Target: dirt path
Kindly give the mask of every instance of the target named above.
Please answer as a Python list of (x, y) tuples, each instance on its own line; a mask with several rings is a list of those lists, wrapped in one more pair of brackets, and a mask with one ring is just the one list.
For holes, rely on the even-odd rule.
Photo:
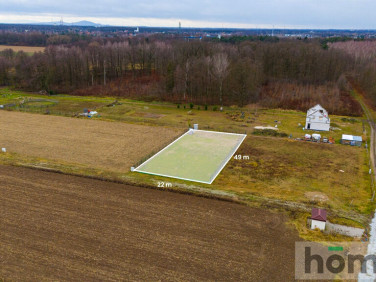
[[(372, 169), (373, 171), (373, 176), (372, 181), (376, 181), (376, 165), (375, 161), (376, 157), (376, 149), (375, 145), (376, 135), (376, 124), (373, 116), (363, 98), (362, 95), (357, 92), (358, 91), (355, 87), (355, 85), (353, 85), (354, 89), (355, 89), (354, 93), (356, 100), (357, 100), (366, 116), (371, 129), (370, 136), (370, 140), (369, 151)], [(373, 189), (373, 193), (372, 200), (373, 200), (375, 195), (375, 191)], [(372, 182), (372, 187), (373, 187), (373, 183)]]
[[(352, 86), (356, 89), (355, 94), (357, 100), (361, 106), (366, 116), (369, 123), (371, 129), (370, 138), (370, 145), (369, 149), (371, 164), (373, 172), (373, 176), (372, 181), (374, 182), (376, 179), (376, 165), (375, 167), (376, 151), (375, 143), (376, 135), (376, 126), (374, 118), (365, 101), (361, 94), (358, 93), (355, 85)], [(370, 224), (369, 243), (367, 251), (367, 255), (376, 255), (376, 212)], [(367, 273), (358, 273), (358, 281), (375, 281), (376, 277), (372, 267), (367, 269)], [(373, 189), (372, 201), (374, 200), (375, 192)], [(373, 184), (372, 182), (372, 187), (374, 187)]]
[(265, 211), (231, 203), (179, 194), (122, 185), (22, 168), (0, 166), (0, 280), (72, 280), (76, 281), (109, 280), (183, 280), (292, 281), (294, 276), (294, 243), (299, 239), (296, 232), (286, 228), (283, 223), (286, 218)]

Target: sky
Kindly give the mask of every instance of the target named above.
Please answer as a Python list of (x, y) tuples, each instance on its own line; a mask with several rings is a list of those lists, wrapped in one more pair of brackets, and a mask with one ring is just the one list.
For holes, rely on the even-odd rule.
[(183, 27), (268, 28), (313, 28), (326, 29), (330, 28), (337, 29), (376, 29), (376, 0), (370, 0), (225, 0), (160, 0), (156, 1), (144, 0), (80, 0), (0, 0), (0, 23), (22, 23), (59, 21), (62, 17), (64, 22), (72, 22), (87, 20), (108, 25), (177, 27), (180, 21)]

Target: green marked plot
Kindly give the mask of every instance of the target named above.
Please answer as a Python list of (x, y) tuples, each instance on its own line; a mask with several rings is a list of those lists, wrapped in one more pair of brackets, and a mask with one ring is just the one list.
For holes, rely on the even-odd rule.
[(146, 173), (188, 180), (206, 183), (211, 183), (230, 159), (245, 138), (245, 135), (239, 134), (228, 134), (226, 133), (194, 130), (192, 134), (188, 132), (179, 139), (168, 146), (151, 158), (137, 168), (136, 171)]

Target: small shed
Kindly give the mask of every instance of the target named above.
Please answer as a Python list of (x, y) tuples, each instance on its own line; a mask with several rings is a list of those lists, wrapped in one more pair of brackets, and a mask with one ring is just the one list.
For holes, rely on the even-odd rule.
[(356, 136), (343, 134), (342, 136), (341, 143), (345, 145), (358, 146), (360, 147), (362, 144), (362, 137), (360, 136)]
[(326, 210), (317, 208), (312, 208), (311, 219), (311, 229), (315, 229), (317, 228), (321, 230), (325, 230), (325, 227), (327, 219), (327, 214)]

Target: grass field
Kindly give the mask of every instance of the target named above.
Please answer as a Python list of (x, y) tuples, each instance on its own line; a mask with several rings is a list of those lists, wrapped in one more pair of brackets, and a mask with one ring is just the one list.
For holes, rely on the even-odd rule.
[[(305, 132), (314, 133), (313, 131), (303, 131), (302, 127), (305, 123), (306, 113), (297, 111), (274, 109), (264, 109), (254, 105), (245, 108), (231, 107), (225, 107), (223, 112), (218, 111), (218, 107), (210, 106), (206, 111), (203, 106), (196, 106), (192, 109), (187, 105), (180, 105), (179, 109), (176, 104), (157, 102), (147, 102), (107, 97), (103, 98), (97, 97), (86, 97), (63, 95), (44, 96), (38, 94), (12, 90), (8, 88), (0, 88), (0, 104), (12, 103), (17, 104), (26, 99), (37, 99), (54, 100), (58, 102), (53, 104), (47, 101), (40, 103), (36, 107), (35, 103), (28, 103), (12, 107), (9, 109), (19, 111), (40, 113), (44, 114), (48, 110), (51, 115), (73, 116), (82, 112), (84, 108), (96, 110), (101, 114), (97, 119), (126, 122), (130, 123), (174, 127), (186, 129), (196, 123), (204, 130), (252, 134), (254, 126), (278, 126), (279, 132), (283, 132), (289, 135), (292, 134), (293, 138), (304, 137)], [(363, 135), (363, 122), (367, 129), (367, 124), (364, 117), (355, 117), (350, 121), (347, 117), (330, 115), (332, 123), (338, 130), (325, 133), (321, 132), (322, 136), (332, 137), (338, 142), (343, 134)], [(116, 105), (111, 104), (117, 101)]]
[[(44, 114), (47, 108), (51, 115), (66, 116), (73, 116), (87, 108), (97, 110), (100, 115), (92, 120), (113, 121), (108, 123), (108, 131), (104, 130), (103, 140), (98, 143), (109, 147), (109, 158), (105, 158), (92, 139), (84, 150), (79, 152), (74, 147), (86, 138), (78, 131), (72, 135), (69, 148), (65, 146), (64, 139), (53, 141), (55, 145), (60, 143), (67, 153), (63, 153), (60, 148), (49, 149), (48, 145), (35, 139), (29, 145), (22, 134), (24, 129), (28, 135), (32, 129), (19, 127), (13, 130), (9, 144), (25, 139), (26, 149), (17, 151), (20, 155), (0, 155), (0, 160), (4, 163), (31, 163), (38, 166), (51, 167), (64, 171), (87, 175), (113, 176), (117, 179), (143, 184), (154, 185), (158, 181), (169, 181), (174, 187), (205, 188), (217, 192), (225, 191), (253, 202), (260, 199), (274, 206), (276, 202), (283, 205), (285, 201), (304, 205), (307, 207), (320, 206), (332, 211), (329, 220), (340, 222), (362, 219), (370, 215), (373, 210), (371, 179), (368, 173), (368, 157), (365, 148), (355, 148), (338, 144), (342, 134), (360, 135), (368, 142), (370, 129), (365, 117), (351, 117), (330, 115), (332, 123), (337, 129), (321, 135), (335, 138), (337, 145), (321, 144), (294, 140), (308, 132), (302, 130), (305, 121), (305, 112), (275, 109), (264, 109), (252, 104), (245, 108), (225, 107), (222, 113), (212, 106), (205, 110), (203, 106), (194, 106), (192, 110), (188, 105), (177, 105), (159, 102), (147, 102), (113, 98), (83, 97), (64, 95), (43, 96), (38, 94), (12, 90), (8, 88), (0, 88), (0, 104), (16, 103), (26, 99), (42, 99), (58, 101), (55, 103), (47, 102), (36, 103), (28, 103), (10, 108), (10, 110)], [(250, 158), (242, 160), (231, 160), (212, 185), (198, 184), (181, 180), (143, 174), (127, 172), (130, 165), (141, 164), (185, 131), (195, 123), (199, 123), (199, 129), (249, 134), (237, 152)], [(141, 138), (138, 130), (132, 132), (138, 141), (122, 137), (116, 133), (116, 142), (111, 142), (111, 136), (121, 128), (124, 132), (132, 125), (148, 125), (152, 138), (159, 138), (158, 131), (168, 128), (175, 128), (168, 138), (154, 146), (144, 145), (150, 149), (137, 148), (131, 144), (155, 143), (155, 140)], [(280, 132), (292, 134), (293, 139), (252, 135), (254, 126), (278, 126)], [(74, 123), (84, 120), (85, 124), (91, 122), (87, 118), (61, 119), (61, 127), (69, 131), (70, 122)], [(308, 238), (317, 234), (305, 228), (305, 219), (299, 216), (300, 232)], [(23, 159), (25, 154), (43, 158), (43, 161)], [(131, 152), (132, 158), (117, 158), (125, 152)], [(86, 136), (95, 136), (95, 130), (85, 131)], [(50, 163), (51, 159), (65, 161), (61, 165), (56, 161)], [(115, 152), (121, 143), (121, 152)], [(121, 169), (127, 166), (126, 173)], [(77, 161), (85, 167), (78, 166)], [(39, 132), (38, 126), (33, 127)], [(19, 118), (19, 123), (25, 122)], [(97, 168), (94, 173), (92, 167)], [(51, 129), (50, 136), (54, 134)]]
[(23, 51), (23, 52), (27, 53), (32, 54), (36, 52), (43, 52), (45, 49), (45, 47), (41, 47), (25, 46), (18, 46), (4, 45), (0, 45), (0, 51), (6, 50), (7, 49), (11, 49), (15, 52)]
[(363, 148), (338, 145), (321, 144), (278, 138), (257, 137), (253, 136), (244, 140), (237, 153), (249, 156), (249, 160), (238, 160), (232, 159), (213, 184), (229, 190), (236, 191), (245, 196), (258, 196), (325, 207), (330, 209), (346, 211), (354, 211), (361, 214), (371, 214), (374, 209), (374, 204), (371, 200), (372, 195), (371, 180), (368, 171), (368, 160), (367, 151)]
[(5, 111), (0, 111), (0, 122), (1, 126), (0, 139), (0, 147), (5, 147), (10, 152), (31, 156), (63, 161), (71, 163), (86, 164), (92, 167), (121, 172), (126, 172), (136, 163), (161, 149), (181, 134), (179, 130), (161, 127), (152, 127), (129, 124), (71, 118)]
[(246, 135), (230, 134), (197, 130), (193, 130), (187, 132), (177, 140), (138, 167), (135, 171), (151, 174), (158, 175), (211, 184), (227, 162), (231, 157), (244, 139)]

